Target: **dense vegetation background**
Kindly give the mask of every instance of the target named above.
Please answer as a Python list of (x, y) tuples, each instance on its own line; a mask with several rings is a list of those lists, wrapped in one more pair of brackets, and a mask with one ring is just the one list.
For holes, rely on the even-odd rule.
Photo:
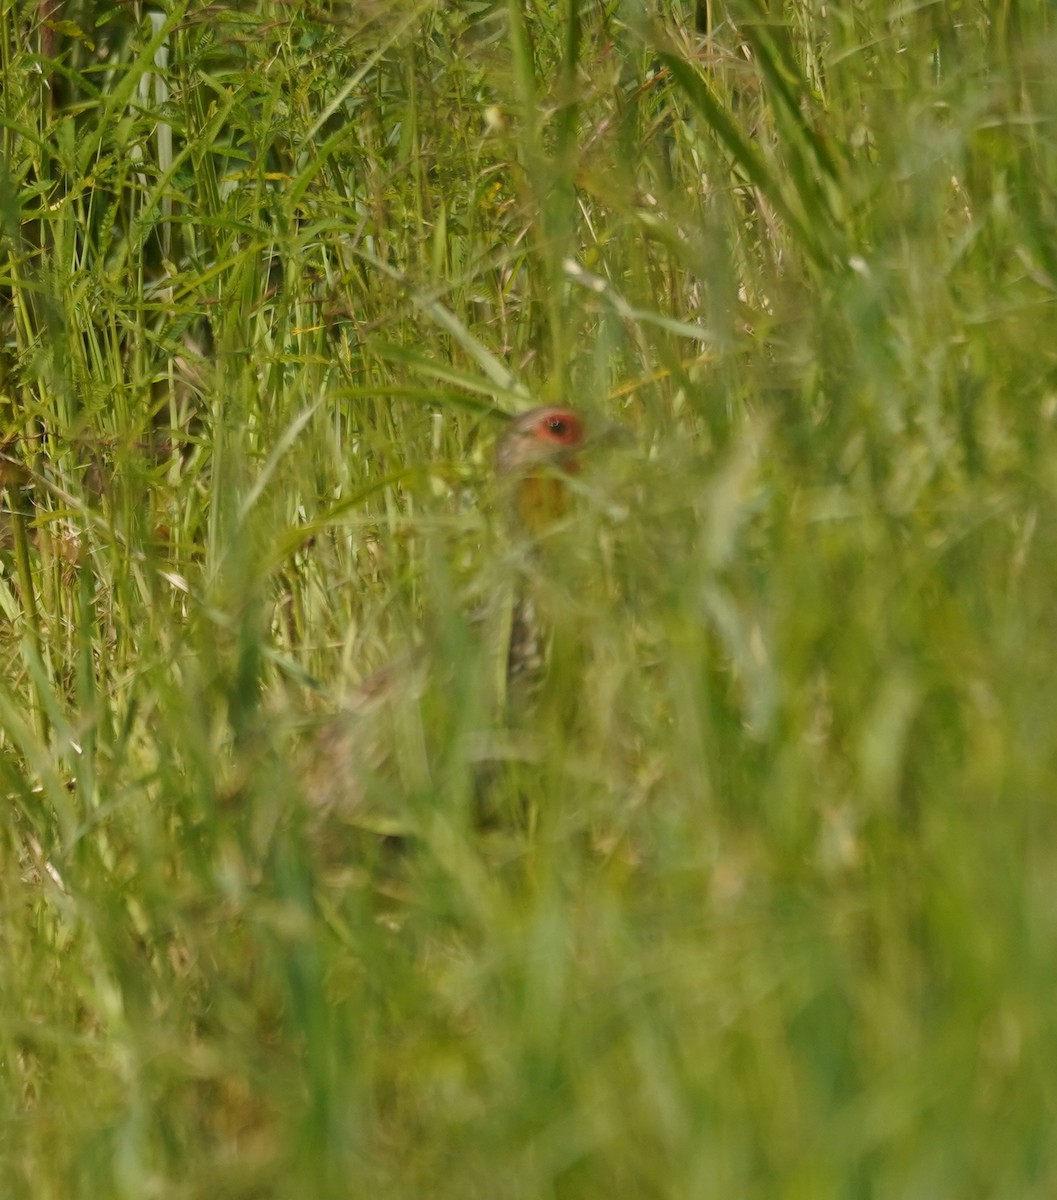
[[(0, 6), (0, 390), (5, 492), (0, 685), (0, 1188), (7, 1197), (687, 1197), (1051, 1197), (1057, 1189), (1057, 732), (1057, 335), (1057, 48), (1050, 5), (733, 0), (704, 7), (630, 0), (590, 3), (159, 3), (5, 0)], [(558, 644), (548, 684), (509, 727), (480, 699), (489, 653), (464, 613), (529, 569), (496, 518), (487, 469), (502, 414), (564, 397), (632, 434), (586, 472), (541, 575)], [(386, 661), (417, 643), (440, 665), (377, 736), (401, 751), (371, 782), (381, 808), (320, 828), (300, 728)]]

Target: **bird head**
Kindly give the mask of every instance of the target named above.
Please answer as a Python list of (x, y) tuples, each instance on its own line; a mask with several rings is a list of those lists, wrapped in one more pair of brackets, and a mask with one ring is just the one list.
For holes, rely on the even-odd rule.
[(504, 487), (509, 488), (514, 516), (525, 531), (537, 535), (565, 513), (569, 496), (563, 477), (579, 472), (578, 455), (587, 442), (587, 428), (585, 418), (573, 409), (562, 406), (545, 406), (528, 411), (512, 419), (497, 441), (495, 460), (496, 475)]

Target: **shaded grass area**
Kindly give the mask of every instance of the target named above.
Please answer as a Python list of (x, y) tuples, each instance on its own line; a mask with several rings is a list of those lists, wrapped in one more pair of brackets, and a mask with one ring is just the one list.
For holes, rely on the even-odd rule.
[[(1053, 36), (1047, 7), (895, 9), (881, 4), (713, 7), (707, 37), (687, 5), (175, 4), (163, 11), (74, 1), (1, 7), (0, 322), (5, 515), (1, 603), (0, 1166), (7, 1196), (1045, 1196), (1052, 1193), (1055, 781), (1053, 628), (1055, 434)], [(488, 465), (503, 414), (564, 398), (633, 435), (585, 465), (571, 512), (534, 556), (503, 526)], [(410, 654), (426, 678), (364, 727), (391, 753), (348, 764), (372, 804), (324, 820), (313, 805), (310, 725), (380, 667)], [(468, 615), (528, 578), (554, 637), (550, 670), (535, 699), (497, 712), (488, 699), (496, 651)]]

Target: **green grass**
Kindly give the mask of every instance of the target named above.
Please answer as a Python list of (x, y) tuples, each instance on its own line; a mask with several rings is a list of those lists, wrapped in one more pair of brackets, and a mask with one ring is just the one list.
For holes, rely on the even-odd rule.
[[(1049, 5), (715, 4), (711, 38), (694, 33), (691, 4), (171, 3), (155, 23), (139, 3), (0, 3), (0, 414), (6, 495), (0, 588), (0, 1192), (13, 1198), (678, 1198), (1051, 1197), (1055, 1190), (1057, 649), (1057, 87)], [(553, 667), (536, 701), (498, 717), (485, 698), (496, 663), (466, 613), (536, 569), (501, 527), (487, 473), (500, 415), (566, 396), (632, 436), (587, 465), (575, 510), (548, 541), (540, 602), (557, 631)], [(307, 795), (303, 727), (409, 645), (430, 647), (433, 683), (373, 720), (398, 759), (371, 776), (369, 817), (320, 819)], [(412, 832), (398, 847), (373, 832), (376, 818)]]

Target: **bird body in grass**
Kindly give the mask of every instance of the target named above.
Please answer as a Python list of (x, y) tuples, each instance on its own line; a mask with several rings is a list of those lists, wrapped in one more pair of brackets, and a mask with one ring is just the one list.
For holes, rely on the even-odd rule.
[[(415, 781), (429, 776), (420, 705), (429, 688), (447, 684), (443, 665), (427, 654), (414, 652), (382, 668), (357, 688), (338, 712), (327, 720), (312, 739), (304, 773), (305, 794), (314, 809), (348, 815), (367, 827), (373, 821), (364, 812), (364, 800), (380, 781), (397, 778), (399, 785), (415, 787)], [(512, 537), (524, 544), (527, 558), (538, 564), (540, 539), (566, 514), (570, 501), (569, 479), (580, 471), (580, 454), (588, 444), (588, 421), (582, 414), (567, 406), (543, 406), (513, 417), (497, 441), (493, 463), (498, 501)], [(490, 675), (487, 721), (500, 724), (512, 698), (526, 696), (545, 670), (546, 640), (530, 588), (520, 579), (513, 581), (507, 594), (493, 596), (489, 606), (493, 611), (477, 624), (492, 627), (483, 631)], [(379, 832), (399, 831), (383, 818), (372, 823)]]

